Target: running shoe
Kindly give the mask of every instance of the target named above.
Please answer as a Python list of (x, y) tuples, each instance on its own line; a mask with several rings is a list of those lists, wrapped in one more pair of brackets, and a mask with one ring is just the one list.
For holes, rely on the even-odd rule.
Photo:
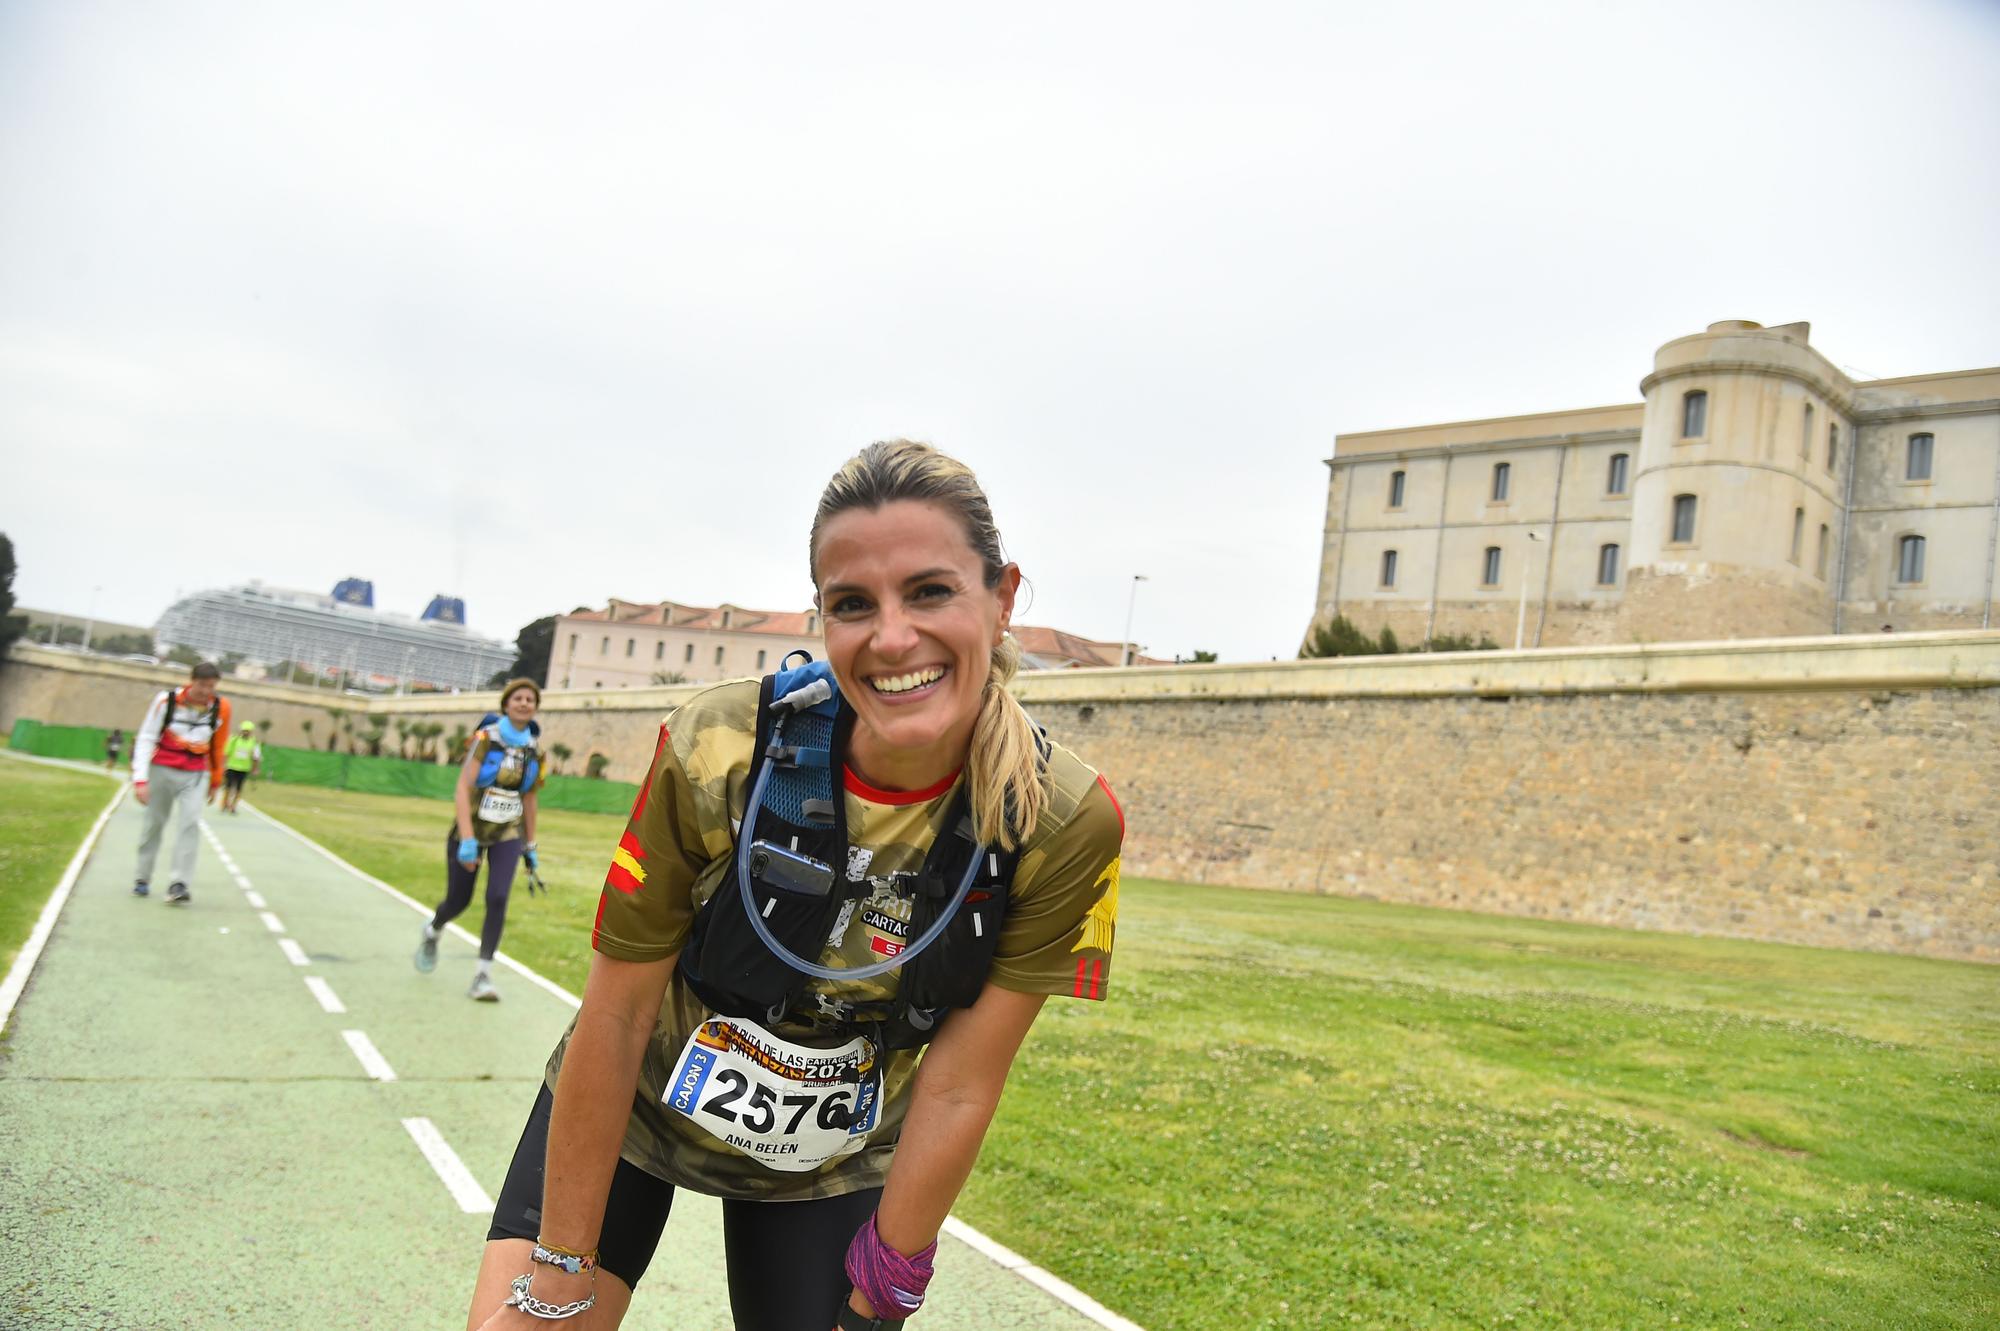
[(169, 885), (166, 895), (166, 902), (170, 905), (185, 905), (191, 901), (191, 894), (187, 886), (181, 882), (175, 882)]
[(432, 972), (436, 966), (438, 951), (437, 938), (425, 929), (420, 935), (420, 944), (413, 957), (414, 968), (419, 972), (427, 974)]
[(468, 991), (468, 996), (475, 1000), (485, 1002), (498, 1002), (501, 995), (486, 973), (481, 972), (476, 975)]
[(148, 883), (144, 881), (137, 881), (132, 889), (132, 894), (138, 897), (147, 897), (151, 891)]

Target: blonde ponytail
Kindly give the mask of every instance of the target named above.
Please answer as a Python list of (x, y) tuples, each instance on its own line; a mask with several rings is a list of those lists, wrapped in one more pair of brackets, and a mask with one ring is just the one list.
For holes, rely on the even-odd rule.
[(1005, 636), (992, 652), (990, 671), (971, 741), (967, 764), (975, 838), (982, 844), (1005, 850), (1015, 850), (1031, 836), (1046, 802), (1036, 731), (1026, 712), (1005, 687), (1018, 670), (1021, 652), (1013, 637)]

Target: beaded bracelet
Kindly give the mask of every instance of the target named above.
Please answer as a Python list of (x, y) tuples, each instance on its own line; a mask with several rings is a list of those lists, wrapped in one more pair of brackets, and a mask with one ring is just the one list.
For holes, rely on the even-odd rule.
[(595, 1270), (599, 1264), (598, 1250), (594, 1249), (584, 1254), (556, 1245), (538, 1241), (530, 1254), (534, 1262), (550, 1265), (572, 1275)]

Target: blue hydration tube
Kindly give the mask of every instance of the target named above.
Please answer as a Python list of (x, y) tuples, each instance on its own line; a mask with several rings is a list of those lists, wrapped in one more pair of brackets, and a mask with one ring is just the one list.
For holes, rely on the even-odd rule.
[[(941, 915), (919, 938), (895, 956), (882, 961), (848, 969), (825, 967), (796, 956), (775, 938), (754, 904), (749, 863), (752, 842), (749, 835), (759, 811), (773, 763), (768, 757), (761, 766), (738, 829), (735, 866), (744, 912), (755, 933), (772, 954), (789, 966), (808, 975), (826, 980), (851, 981), (871, 978), (893, 971), (919, 955), (940, 937), (969, 894), (986, 849), (977, 845), (954, 895)], [(785, 718), (779, 717), (772, 728), (771, 747), (776, 748)]]

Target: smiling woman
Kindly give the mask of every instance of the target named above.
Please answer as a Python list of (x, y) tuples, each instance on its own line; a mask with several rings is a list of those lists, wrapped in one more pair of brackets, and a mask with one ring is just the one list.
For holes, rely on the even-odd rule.
[(675, 1187), (723, 1197), (732, 1321), (746, 1331), (897, 1326), (924, 1301), (940, 1227), (971, 1170), (1020, 1045), (1050, 994), (1102, 999), (1113, 945), (1123, 818), (1100, 776), (1040, 734), (1005, 688), (1019, 657), (1008, 631), (1021, 572), (1005, 558), (986, 498), (969, 469), (922, 443), (875, 443), (840, 468), (818, 503), (809, 544), (827, 660), (705, 690), (670, 716), (601, 894), (582, 1009), (555, 1054), (497, 1203), (469, 1324), (516, 1331), (589, 1307), (594, 1327), (616, 1327), (660, 1240)]

